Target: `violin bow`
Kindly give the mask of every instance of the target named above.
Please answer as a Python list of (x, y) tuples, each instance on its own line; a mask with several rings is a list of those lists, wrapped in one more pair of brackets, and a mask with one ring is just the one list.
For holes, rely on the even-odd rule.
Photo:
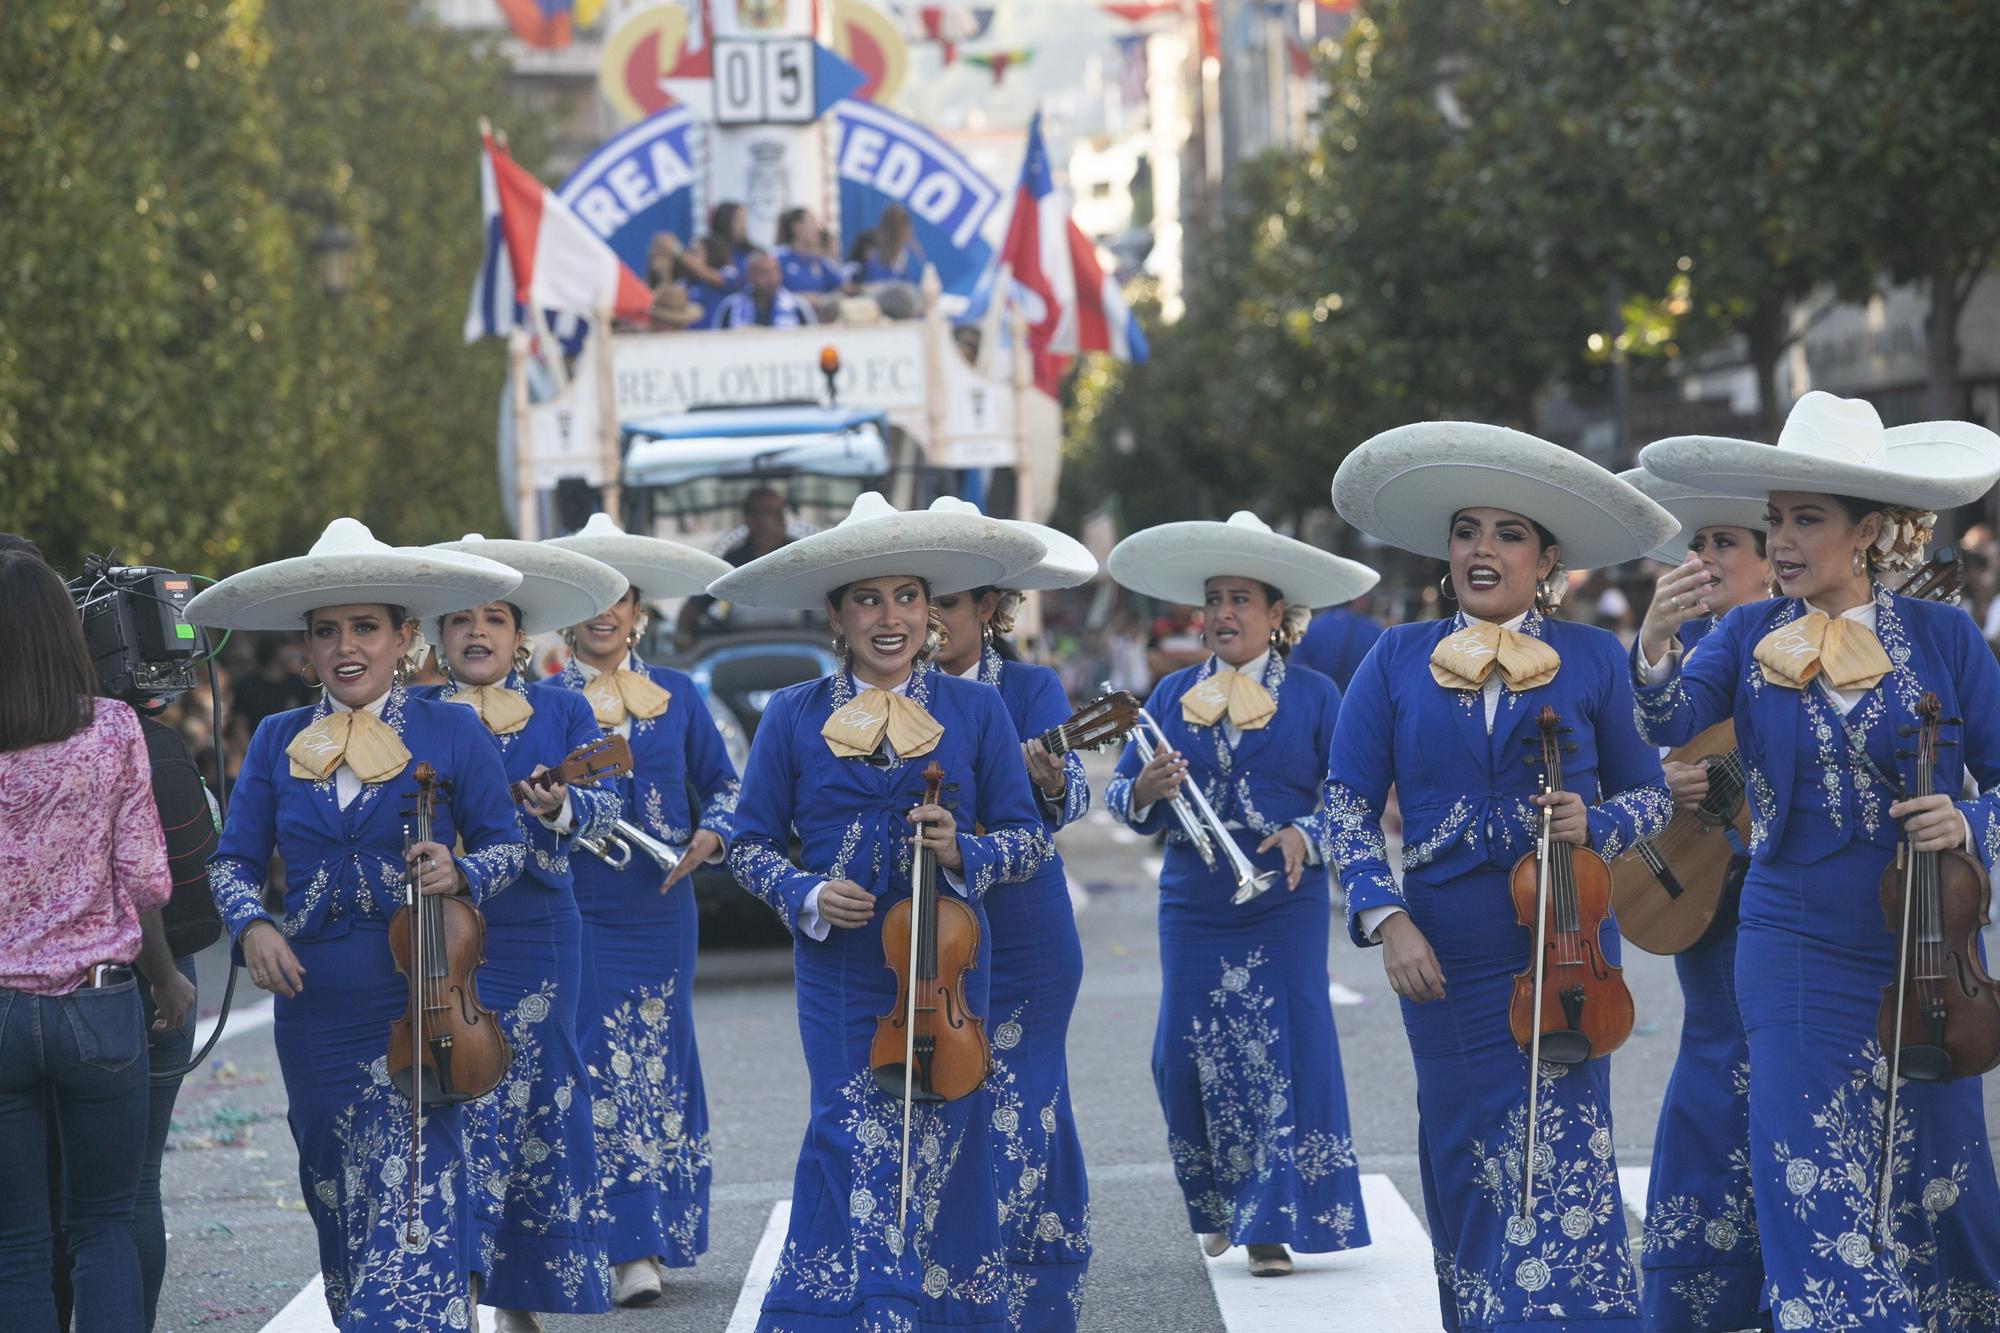
[[(1534, 1161), (1537, 1137), (1541, 1020), (1546, 970), (1546, 938), (1550, 882), (1553, 806), (1543, 806), (1538, 848), (1534, 974), (1531, 1007), (1527, 1113), (1523, 1167), (1522, 1220), (1531, 1224), (1534, 1198)], [(1543, 794), (1551, 794), (1546, 761), (1544, 768)]]
[(910, 1146), (914, 1092), (915, 1023), (917, 1006), (917, 971), (926, 876), (923, 868), (929, 852), (922, 839), (929, 827), (927, 822), (919, 822), (912, 860), (912, 890), (908, 976), (905, 1018), (905, 1050), (898, 1222), (899, 1231), (906, 1228), (910, 1175)]

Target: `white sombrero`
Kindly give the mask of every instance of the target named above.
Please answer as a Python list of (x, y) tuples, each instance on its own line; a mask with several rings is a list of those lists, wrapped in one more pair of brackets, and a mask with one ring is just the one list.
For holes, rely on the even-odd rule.
[(1227, 522), (1183, 521), (1154, 526), (1129, 535), (1113, 548), (1107, 566), (1112, 579), (1130, 590), (1173, 603), (1198, 606), (1205, 600), (1207, 580), (1216, 576), (1254, 579), (1278, 589), (1289, 604), (1313, 609), (1345, 603), (1374, 587), (1380, 576), (1373, 568), (1277, 533), (1254, 514), (1238, 510)]
[(936, 595), (1003, 583), (1033, 568), (1044, 558), (1045, 546), (1031, 534), (974, 512), (898, 511), (875, 491), (858, 496), (849, 515), (834, 527), (803, 537), (720, 577), (708, 589), (715, 597), (746, 606), (801, 610), (822, 608), (829, 592), (860, 579), (896, 575), (924, 578)]
[(261, 631), (301, 630), (310, 611), (324, 607), (363, 603), (381, 603), (402, 607), (410, 615), (424, 620), (505, 597), (521, 582), (521, 575), (509, 567), (476, 556), (427, 548), (393, 547), (376, 540), (367, 527), (350, 517), (333, 520), (307, 554), (258, 566), (226, 578), (197, 595), (185, 609), (188, 621), (208, 627)]
[(603, 612), (625, 594), (629, 579), (618, 570), (584, 554), (546, 543), (506, 539), (487, 539), (476, 532), (454, 542), (437, 543), (434, 549), (479, 556), (506, 566), (521, 574), (521, 583), (502, 599), (519, 609), (522, 630), (530, 634), (544, 634), (583, 622)]
[(1799, 491), (1848, 496), (1923, 510), (1942, 510), (1971, 502), (1985, 493), (2000, 476), (2000, 435), (1968, 421), (1933, 421), (1885, 429), (1872, 403), (1813, 390), (1802, 397), (1790, 411), (1776, 446), (1727, 437), (1683, 436), (1656, 441), (1641, 452), (1641, 465), (1659, 477), (1715, 492), (1764, 498), (1772, 491)]
[(547, 539), (547, 545), (584, 554), (616, 570), (649, 601), (701, 593), (716, 579), (730, 571), (730, 565), (719, 557), (679, 542), (627, 533), (602, 511), (593, 515), (582, 529), (571, 536)]
[(1676, 565), (1687, 559), (1692, 538), (1703, 528), (1722, 526), (1764, 531), (1765, 500), (1718, 494), (1663, 479), (1642, 468), (1634, 468), (1618, 474), (1619, 479), (1639, 490), (1667, 510), (1679, 523), (1679, 531), (1647, 554), (1652, 559)]
[[(1098, 564), (1094, 556), (1077, 539), (1052, 527), (1024, 520), (1002, 518), (997, 521), (1031, 535), (1043, 544), (1047, 553), (1038, 564), (1020, 574), (997, 582), (991, 586), (1013, 590), (1048, 590), (1074, 587), (1088, 582), (1098, 574)], [(955, 497), (940, 497), (929, 506), (932, 512), (981, 514), (977, 506)]]
[(1673, 516), (1647, 496), (1581, 455), (1524, 432), (1482, 423), (1448, 421), (1415, 423), (1376, 435), (1352, 451), (1337, 470), (1331, 488), (1335, 508), (1344, 519), (1370, 536), (1420, 555), (1448, 559), (1452, 515), (1466, 508), (1492, 507), (1523, 515), (1554, 534), (1568, 569), (1587, 569), (1622, 563), (1655, 548), (1672, 536), (1679, 526)]

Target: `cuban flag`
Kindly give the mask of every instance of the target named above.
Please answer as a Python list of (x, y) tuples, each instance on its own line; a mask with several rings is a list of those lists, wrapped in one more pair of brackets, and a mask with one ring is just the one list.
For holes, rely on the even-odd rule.
[(490, 179), (497, 202), (499, 226), (517, 299), (532, 302), (543, 309), (585, 316), (604, 308), (619, 316), (642, 318), (650, 312), (652, 296), (645, 284), (563, 201), (483, 134), (485, 150), (482, 183)]
[(1144, 362), (1148, 351), (1145, 339), (1114, 278), (1103, 271), (1092, 243), (1071, 220), (1069, 197), (1055, 186), (1037, 112), (1030, 124), (1026, 152), (1005, 242), (997, 259), (1003, 267), (997, 281), (1021, 310), (1028, 325), (1030, 351), (1035, 355), (1037, 382), (1046, 389), (1059, 375), (1066, 359), (1082, 352), (1103, 352), (1125, 361)]

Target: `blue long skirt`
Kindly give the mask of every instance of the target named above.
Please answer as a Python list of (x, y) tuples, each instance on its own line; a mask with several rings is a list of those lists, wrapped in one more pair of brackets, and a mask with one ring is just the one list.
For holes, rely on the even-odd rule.
[(1894, 981), (1894, 944), (1882, 918), (1878, 883), (1892, 852), (1856, 841), (1818, 864), (1753, 864), (1745, 883), (1737, 961), (1739, 998), (1750, 1046), (1750, 1135), (1769, 1304), (1777, 1328), (1828, 1330), (1922, 1329), (1930, 1333), (1989, 1333), (2000, 1328), (2000, 1195), (1985, 1127), (1979, 1079), (1901, 1084), (1897, 1113), (1891, 1247), (1878, 1251), (1871, 1241), (1888, 1066), (1875, 1034), (1881, 987)]
[[(948, 1329), (955, 1333), (1004, 1333), (1013, 1328), (1008, 1310), (1021, 1305), (1020, 1280), (1010, 1275), (996, 1212), (990, 1126), (1001, 1111), (987, 1085), (957, 1101), (915, 1105), (911, 1122), (911, 1190), (907, 1219), (898, 1218), (903, 1104), (878, 1087), (868, 1059), (879, 1016), (895, 1006), (894, 976), (885, 965), (880, 922), (905, 891), (880, 896), (873, 922), (859, 929), (833, 929), (823, 943), (799, 938), (794, 947), (798, 1017), (811, 1088), (811, 1115), (795, 1172), (790, 1226), (757, 1326), (759, 1333), (900, 1333)], [(991, 935), (982, 913), (980, 964), (964, 977), (967, 1003), (974, 1013), (990, 1014)], [(1019, 886), (999, 885), (990, 896), (1000, 898)]]
[(1752, 1200), (1749, 1143), (1749, 1053), (1736, 997), (1737, 903), (1747, 859), (1733, 861), (1724, 901), (1709, 935), (1674, 959), (1685, 1003), (1678, 1057), (1666, 1088), (1654, 1145), (1641, 1254), (1644, 1317), (1649, 1333), (1713, 1333), (1769, 1326), (1768, 1315), (1761, 1314), (1763, 1267)]
[(601, 1231), (602, 1199), (591, 1117), (591, 1088), (574, 1033), (581, 976), (581, 928), (578, 910), (570, 896), (523, 877), (487, 906), (485, 961), (476, 978), (482, 1002), (498, 1015), (513, 1050), (508, 1075), (494, 1093), (466, 1108), (467, 1157), (485, 1305), (532, 1311), (594, 1313), (610, 1310), (610, 1271)]
[(583, 984), (577, 1012), (578, 1038), (592, 1085), (592, 1116), (606, 1217), (603, 1234), (613, 1264), (656, 1255), (669, 1267), (690, 1267), (707, 1248), (711, 1161), (708, 1115), (693, 1022), (692, 997), (698, 939), (692, 881), (683, 880), (664, 896), (658, 892), (663, 875), (653, 861), (636, 852), (626, 871), (614, 871), (588, 853), (573, 858), (576, 896), (583, 924)]
[[(1411, 876), (1404, 882), (1408, 911), (1431, 944), (1445, 977), (1445, 1000), (1400, 1006), (1417, 1073), (1420, 1173), (1436, 1262), (1443, 1327), (1455, 1333), (1566, 1329), (1617, 1330), (1641, 1328), (1638, 1282), (1629, 1249), (1613, 1146), (1608, 1057), (1569, 1067), (1543, 1061), (1538, 1097), (1535, 1202), (1530, 1220), (1519, 1218), (1527, 1117), (1528, 1055), (1512, 1038), (1508, 1018), (1513, 977), (1531, 958), (1531, 936), (1517, 924), (1505, 876), (1490, 868), (1437, 889)], [(1618, 962), (1619, 937), (1608, 920), (1599, 939), (1608, 960)]]
[(992, 975), (987, 1027), (996, 1069), (989, 1083), (994, 1099), (992, 1150), (1008, 1263), (1015, 1276), (1029, 1279), (1021, 1307), (1011, 1312), (1018, 1327), (1051, 1333), (1076, 1328), (1090, 1251), (1087, 1175), (1067, 1082), (1066, 1035), (1081, 982), (1083, 959), (1065, 877), (1059, 860), (1028, 881), (995, 890), (985, 903), (992, 940)]
[(291, 945), (306, 973), (301, 994), (274, 1000), (274, 1038), (288, 1100), (288, 1120), (298, 1149), (300, 1181), (307, 1210), (315, 1225), (328, 1308), (342, 1333), (470, 1328), (467, 1276), (474, 1260), (460, 1108), (435, 1108), (426, 1113), (421, 1142), (417, 1227), (408, 1228), (412, 1162), (410, 1102), (388, 1081), (386, 1051), (390, 1025), (407, 1011), (407, 984), (394, 968), (385, 922), (357, 918), (344, 935)]
[[(1152, 1065), (1172, 1157), (1193, 1232), (1226, 1233), (1234, 1244), (1282, 1244), (1306, 1253), (1364, 1247), (1369, 1241), (1329, 990), (1329, 895), (1326, 871), (1309, 868), (1294, 893), (1280, 883), (1244, 906), (1230, 905), (1233, 884), (1222, 872), (1208, 873), (1186, 847), (1168, 847), (1159, 914), (1162, 992)], [(1238, 839), (1261, 871), (1283, 865), (1280, 854), (1252, 855), (1256, 840)]]

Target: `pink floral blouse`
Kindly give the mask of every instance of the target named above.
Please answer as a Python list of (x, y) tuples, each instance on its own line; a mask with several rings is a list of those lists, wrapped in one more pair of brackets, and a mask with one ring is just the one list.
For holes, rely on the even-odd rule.
[(147, 748), (136, 715), (121, 701), (98, 699), (93, 723), (66, 740), (0, 753), (0, 987), (53, 996), (75, 988), (87, 968), (96, 963), (131, 963), (140, 951), (140, 914), (163, 907), (172, 892), (167, 856), (152, 789)]

